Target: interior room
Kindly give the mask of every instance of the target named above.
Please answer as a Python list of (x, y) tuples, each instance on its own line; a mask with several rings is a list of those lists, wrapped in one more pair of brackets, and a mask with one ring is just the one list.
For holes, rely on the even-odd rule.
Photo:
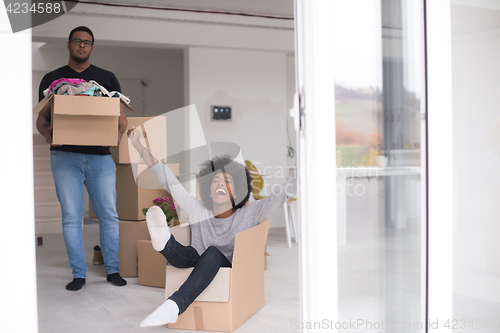
[[(161, 11), (150, 9), (80, 4), (68, 15), (33, 29), (33, 97), (35, 102), (38, 82), (45, 72), (65, 63), (67, 55), (63, 30), (82, 24), (95, 26), (96, 41), (92, 57), (93, 63), (114, 72), (122, 85), (123, 92), (131, 97), (131, 104), (141, 116), (156, 116), (190, 105), (195, 105), (206, 142), (230, 141), (240, 146), (244, 159), (251, 161), (264, 175), (264, 196), (291, 176), (297, 164), (295, 127), (288, 111), (292, 108), (296, 84), (294, 30), (293, 18), (293, 1), (274, 1), (248, 8), (238, 1), (232, 3), (236, 12), (268, 13), (281, 18), (237, 17), (227, 14)], [(349, 22), (339, 18), (337, 24), (359, 25), (366, 29), (376, 28), (373, 35), (360, 35), (362, 43), (353, 48), (348, 39), (339, 34), (334, 42), (349, 51), (338, 54), (336, 60), (344, 69), (339, 71), (335, 91), (337, 102), (337, 147), (343, 154), (339, 183), (343, 189), (333, 198), (337, 202), (340, 318), (345, 321), (361, 317), (375, 321), (385, 317), (418, 320), (420, 316), (421, 279), (420, 242), (421, 228), (420, 179), (419, 122), (411, 114), (401, 123), (383, 123), (381, 115), (401, 106), (417, 114), (422, 106), (419, 99), (412, 104), (405, 101), (402, 83), (405, 76), (419, 76), (403, 67), (403, 45), (390, 43), (391, 31), (381, 28), (381, 21), (369, 19), (370, 13)], [(84, 288), (93, 290), (80, 298), (63, 290), (65, 256), (57, 212), (41, 216), (35, 223), (37, 236), (43, 237), (43, 246), (37, 246), (40, 331), (64, 331), (76, 321), (83, 332), (105, 331), (111, 328), (146, 331), (138, 326), (142, 317), (154, 309), (155, 298), (163, 299), (163, 289), (141, 286), (136, 278), (129, 276), (127, 290), (108, 290), (106, 282), (90, 284), (104, 274), (98, 265), (89, 269), (89, 284)], [(238, 332), (262, 331), (285, 332), (299, 330), (299, 247), (295, 236), (288, 247), (284, 210), (279, 208), (267, 217), (271, 222), (267, 248), (266, 305), (239, 328)], [(378, 148), (376, 140), (368, 143), (357, 134), (349, 141), (349, 133), (365, 133), (376, 137), (384, 132), (385, 145), (397, 159), (390, 166), (402, 168), (398, 173), (369, 169), (376, 165), (372, 151)], [(92, 259), (93, 247), (99, 242), (96, 221), (88, 217), (84, 220), (87, 260)], [(210, 113), (211, 105), (228, 105), (233, 109), (231, 122), (214, 122)], [(35, 186), (35, 206), (39, 211), (60, 208), (53, 194), (47, 207), (43, 206), (49, 195), (38, 201)], [(35, 151), (35, 171), (49, 171), (46, 154)], [(399, 25), (386, 3), (382, 18), (389, 24)], [(381, 101), (381, 80), (392, 83), (391, 93), (385, 91)], [(111, 23), (123, 32), (118, 35), (106, 29)], [(297, 205), (291, 204), (290, 219), (297, 218)], [(60, 268), (59, 283), (54, 283), (53, 273)], [(216, 9), (219, 4), (214, 2), (201, 9)], [(85, 217), (89, 209), (89, 199), (85, 196)], [(348, 18), (357, 12), (356, 6), (351, 6)], [(421, 81), (414, 84), (418, 96)], [(404, 256), (396, 255), (405, 245)], [(405, 132), (405, 143), (397, 137)], [(36, 148), (48, 150), (43, 142)], [(401, 305), (401, 296), (410, 301)], [(373, 37), (381, 44), (370, 44)], [(365, 66), (362, 74), (356, 66)], [(137, 116), (127, 110), (128, 117)], [(178, 129), (168, 127), (169, 133)]]
[[(121, 1), (119, 7), (109, 7), (97, 4), (78, 4), (67, 16), (32, 29), (32, 68), (33, 106), (38, 102), (38, 86), (44, 74), (68, 63), (68, 53), (66, 47), (67, 35), (72, 28), (81, 25), (90, 26), (96, 38), (90, 63), (111, 71), (117, 76), (124, 94), (131, 98), (130, 104), (138, 114), (126, 110), (127, 117), (156, 117), (192, 104), (196, 109), (206, 142), (232, 142), (240, 147), (243, 158), (252, 162), (264, 175), (264, 186), (260, 194), (265, 196), (294, 173), (296, 166), (296, 134), (289, 114), (295, 90), (295, 75), (293, 1), (279, 0), (249, 4), (244, 1), (203, 2), (197, 1), (153, 1), (147, 4), (167, 8), (183, 8), (189, 11), (150, 9), (128, 1)], [(99, 244), (99, 228), (86, 191), (84, 197), (84, 234), (86, 258), (89, 266), (86, 296), (68, 293), (64, 288), (64, 281), (71, 278), (62, 236), (60, 208), (51, 174), (49, 147), (34, 125), (37, 116), (33, 116), (35, 191), (35, 232), (40, 243), (37, 247), (37, 271), (40, 332), (108, 332), (112, 329), (119, 331), (162, 331), (166, 328), (140, 328), (140, 322), (165, 299), (165, 288), (138, 285), (138, 277), (124, 277), (128, 282), (126, 288), (108, 290), (103, 266), (92, 266), (94, 246)], [(266, 294), (266, 309), (246, 322), (238, 331), (288, 331), (291, 320), (299, 318), (298, 242), (292, 238), (288, 247), (284, 211), (281, 207), (265, 217), (271, 222), (267, 247)], [(167, 150), (176, 150), (187, 134), (176, 124), (167, 122), (168, 139)], [(226, 105), (232, 108), (231, 121), (216, 122), (212, 119), (211, 105)], [(290, 207), (290, 219), (297, 216), (296, 204)], [(233, 12), (249, 13), (251, 16), (232, 15)]]
[[(117, 208), (120, 230), (120, 272), (127, 282), (125, 288), (110, 285), (96, 246), (101, 245), (99, 225), (89, 193), (84, 190), (82, 228), (88, 269), (86, 283), (79, 292), (64, 289), (72, 277), (62, 230), (62, 215), (52, 173), (49, 146), (36, 127), (37, 116), (30, 111), (39, 102), (39, 84), (45, 74), (68, 63), (68, 33), (77, 26), (88, 26), (96, 36), (90, 62), (115, 74), (134, 111), (124, 109), (129, 121), (149, 130), (148, 119), (162, 119), (165, 146), (149, 145), (149, 133), (140, 140), (161, 157), (191, 195), (200, 199), (197, 174), (201, 160), (194, 152), (204, 146), (211, 157), (211, 143), (229, 143), (238, 150), (238, 160), (247, 161), (255, 184), (264, 184), (250, 196), (250, 205), (270, 194), (289, 178), (299, 177), (299, 194), (265, 216), (259, 228), (270, 222), (266, 243), (241, 237), (243, 263), (258, 267), (263, 279), (252, 279), (248, 289), (231, 289), (242, 280), (226, 280), (226, 301), (209, 294), (210, 312), (199, 303), (190, 309), (189, 329), (168, 328), (169, 332), (224, 331), (207, 329), (207, 313), (238, 318), (237, 332), (313, 332), (323, 330), (346, 332), (500, 332), (500, 278), (498, 206), (500, 144), (498, 110), (500, 3), (490, 0), (448, 0), (444, 1), (380, 0), (332, 1), (284, 0), (119, 0), (111, 1), (65, 1), (64, 15), (16, 34), (5, 9), (0, 20), (0, 41), (9, 48), (0, 53), (3, 78), (0, 82), (7, 106), (5, 136), (2, 188), (10, 191), (0, 203), (6, 223), (1, 226), (5, 241), (0, 244), (5, 269), (0, 280), (6, 310), (0, 313), (0, 330), (31, 332), (165, 332), (167, 326), (141, 327), (140, 323), (166, 299), (165, 259), (154, 250), (143, 212), (158, 197), (170, 198), (162, 186), (140, 184), (147, 168), (136, 163), (143, 155), (123, 147), (112, 150), (117, 180)], [(243, 319), (239, 311), (251, 307), (240, 296), (237, 311), (215, 311), (232, 305), (238, 294), (249, 296), (254, 285), (261, 287), (263, 306)], [(175, 236), (190, 220), (184, 210), (170, 209)], [(216, 108), (231, 115), (216, 116)]]

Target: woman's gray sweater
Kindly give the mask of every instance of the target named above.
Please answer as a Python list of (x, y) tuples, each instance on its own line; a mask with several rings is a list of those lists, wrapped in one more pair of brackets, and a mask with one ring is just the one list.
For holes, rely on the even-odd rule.
[(188, 192), (183, 187), (170, 169), (164, 163), (159, 162), (150, 168), (156, 176), (180, 207), (189, 214), (191, 233), (191, 246), (195, 248), (200, 255), (210, 246), (215, 246), (232, 262), (235, 239), (235, 236), (238, 232), (246, 230), (257, 225), (269, 213), (284, 203), (289, 199), (289, 195), (294, 195), (297, 191), (297, 182), (296, 178), (289, 180), (282, 185), (281, 190), (279, 194), (271, 194), (260, 200), (251, 203), (238, 209), (229, 218), (215, 218), (211, 210), (207, 209), (203, 204)]

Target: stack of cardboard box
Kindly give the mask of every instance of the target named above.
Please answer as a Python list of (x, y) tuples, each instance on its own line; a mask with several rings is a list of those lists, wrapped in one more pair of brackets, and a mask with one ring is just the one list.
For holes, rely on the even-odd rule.
[[(148, 146), (155, 157), (161, 159), (166, 157), (166, 123), (164, 117), (129, 117), (127, 129), (123, 135), (120, 143), (117, 147), (111, 148), (112, 157), (116, 165), (116, 176), (117, 212), (119, 220), (120, 239), (119, 246), (119, 255), (120, 275), (124, 277), (138, 277), (138, 241), (146, 241), (146, 243), (141, 243), (143, 250), (148, 250), (154, 257), (162, 256), (152, 248), (144, 214), (141, 210), (153, 206), (153, 200), (160, 197), (167, 197), (173, 202), (172, 198), (148, 167), (141, 159), (139, 154), (130, 144), (126, 132), (133, 127), (141, 127), (143, 134), (142, 142), (144, 146)], [(174, 173), (178, 175), (179, 169), (178, 164), (168, 164)], [(143, 270), (143, 277), (148, 280), (148, 270)], [(164, 278), (161, 283), (155, 283), (156, 286), (164, 287)], [(89, 216), (96, 217), (91, 207)], [(163, 259), (163, 267), (165, 267), (165, 259)]]

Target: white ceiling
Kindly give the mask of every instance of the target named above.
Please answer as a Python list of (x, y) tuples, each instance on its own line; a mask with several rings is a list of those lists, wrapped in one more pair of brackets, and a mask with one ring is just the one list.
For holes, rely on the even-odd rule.
[(184, 9), (192, 9), (214, 11), (231, 12), (262, 15), (279, 16), (293, 18), (294, 14), (294, 0), (146, 0), (142, 1), (138, 0), (113, 0), (109, 1), (103, 0), (99, 2), (109, 3), (126, 4), (146, 6), (153, 6), (168, 7)]

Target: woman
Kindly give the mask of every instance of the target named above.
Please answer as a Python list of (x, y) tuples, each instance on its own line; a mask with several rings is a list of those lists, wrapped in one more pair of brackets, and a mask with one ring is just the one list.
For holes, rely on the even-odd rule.
[(252, 188), (250, 173), (246, 167), (226, 156), (214, 158), (203, 163), (199, 176), (201, 202), (186, 191), (168, 167), (161, 163), (141, 144), (139, 134), (134, 127), (128, 132), (132, 144), (146, 163), (178, 204), (190, 216), (191, 234), (191, 246), (184, 246), (177, 242), (168, 229), (165, 216), (159, 207), (153, 206), (147, 212), (146, 219), (153, 247), (162, 254), (173, 267), (183, 268), (194, 267), (193, 271), (183, 285), (141, 323), (141, 327), (162, 325), (176, 322), (178, 315), (182, 314), (197, 297), (211, 282), (221, 267), (231, 267), (235, 238), (237, 233), (255, 226), (269, 213), (288, 200), (287, 194), (296, 193), (296, 179), (291, 179), (284, 184), (279, 194), (272, 194), (263, 199), (247, 205)]

